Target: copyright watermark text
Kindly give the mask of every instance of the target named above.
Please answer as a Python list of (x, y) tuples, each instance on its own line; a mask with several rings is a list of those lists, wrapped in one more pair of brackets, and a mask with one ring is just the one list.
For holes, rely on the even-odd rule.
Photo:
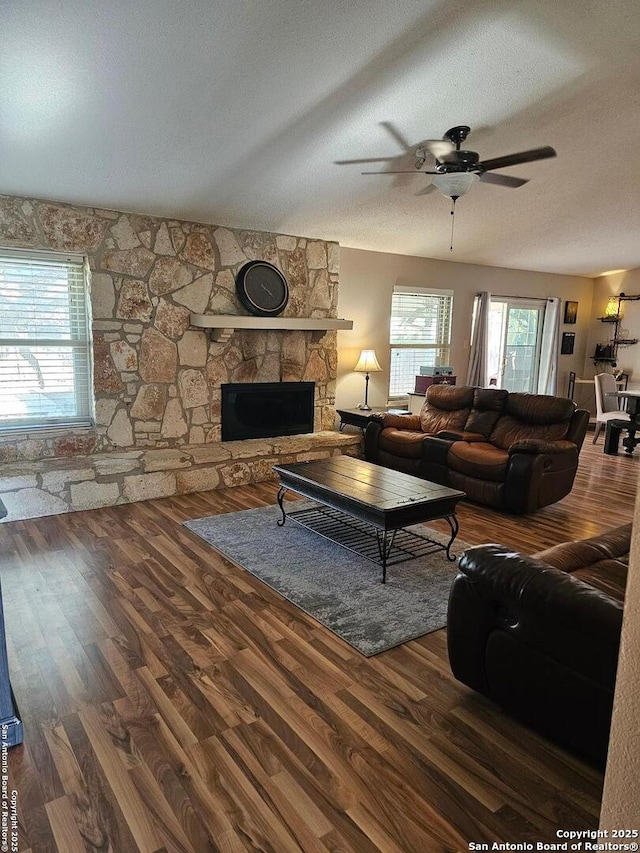
[(18, 848), (17, 792), (9, 788), (8, 765), (8, 728), (7, 724), (1, 724), (0, 730), (0, 853), (16, 853)]
[(639, 850), (638, 840), (640, 836), (640, 831), (636, 829), (602, 830), (569, 830), (559, 829), (556, 833), (557, 841), (501, 842), (469, 842), (468, 847), (469, 851), (583, 851), (587, 853), (603, 851), (621, 851), (621, 853), (635, 853)]

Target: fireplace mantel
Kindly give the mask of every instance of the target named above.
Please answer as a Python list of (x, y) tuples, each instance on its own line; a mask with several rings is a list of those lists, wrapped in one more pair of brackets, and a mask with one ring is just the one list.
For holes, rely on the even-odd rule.
[(340, 330), (349, 330), (353, 328), (353, 320), (325, 318), (260, 317), (256, 316), (214, 315), (207, 315), (191, 313), (190, 322), (193, 327), (210, 330), (212, 340), (222, 343), (226, 343), (236, 329), (251, 330), (308, 330), (317, 331)]

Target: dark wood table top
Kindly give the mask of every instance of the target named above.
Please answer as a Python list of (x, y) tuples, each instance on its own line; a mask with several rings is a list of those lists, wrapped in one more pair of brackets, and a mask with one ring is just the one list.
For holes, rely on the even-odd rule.
[(458, 490), (348, 456), (337, 456), (314, 461), (274, 466), (283, 486), (305, 496), (348, 513), (383, 529), (392, 529), (423, 521), (455, 514), (455, 505), (466, 494)]

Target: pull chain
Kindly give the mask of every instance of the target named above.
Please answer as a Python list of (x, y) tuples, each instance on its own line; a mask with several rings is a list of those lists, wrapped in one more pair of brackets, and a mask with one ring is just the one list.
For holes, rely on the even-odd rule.
[(455, 219), (455, 204), (457, 200), (458, 196), (451, 196), (452, 200), (451, 217), (452, 217), (451, 224), (450, 252), (454, 251), (453, 250), (454, 229)]

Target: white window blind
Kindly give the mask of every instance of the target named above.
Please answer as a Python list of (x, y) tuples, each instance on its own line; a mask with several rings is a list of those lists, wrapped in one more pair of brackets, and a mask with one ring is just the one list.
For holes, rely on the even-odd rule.
[(91, 421), (91, 361), (87, 290), (82, 256), (7, 250), (0, 249), (0, 430), (15, 428), (35, 428), (68, 425), (88, 425)]
[(450, 364), (450, 350), (453, 291), (416, 288), (395, 287), (392, 296), (392, 307), (390, 327), (390, 398), (404, 396), (414, 388), (416, 375), (420, 372), (420, 367), (446, 365)]

